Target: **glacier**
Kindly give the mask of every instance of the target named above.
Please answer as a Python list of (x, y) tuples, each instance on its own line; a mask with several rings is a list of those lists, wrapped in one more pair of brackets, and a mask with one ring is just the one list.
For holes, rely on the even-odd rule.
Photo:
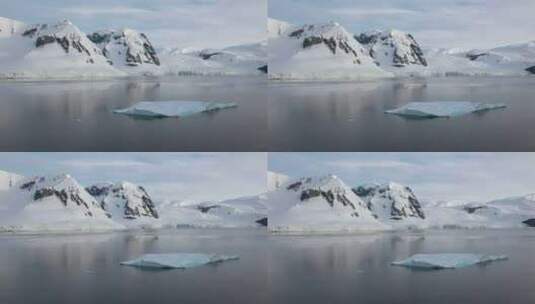
[(171, 254), (145, 254), (138, 258), (120, 263), (121, 265), (138, 267), (142, 268), (165, 269), (185, 269), (192, 268), (209, 264), (213, 264), (231, 260), (236, 260), (240, 257), (232, 255), (229, 256), (225, 255), (190, 253), (173, 253)]
[(455, 253), (450, 253), (446, 254), (417, 254), (403, 260), (392, 262), (392, 265), (397, 266), (402, 266), (411, 268), (428, 269), (450, 269), (461, 268), (479, 264), (483, 264), (495, 261), (507, 260), (509, 258), (504, 255), (485, 255), (477, 254)]
[(171, 117), (185, 117), (206, 112), (211, 112), (229, 108), (237, 107), (237, 103), (225, 102), (213, 102), (191, 101), (143, 101), (133, 105), (133, 106), (123, 109), (114, 110), (113, 113), (135, 116), (154, 118)]
[(461, 116), (472, 113), (487, 111), (489, 110), (506, 108), (506, 105), (502, 104), (494, 104), (473, 102), (461, 101), (434, 101), (432, 102), (412, 102), (399, 108), (385, 111), (385, 113), (403, 116), (407, 117), (424, 118), (455, 117)]

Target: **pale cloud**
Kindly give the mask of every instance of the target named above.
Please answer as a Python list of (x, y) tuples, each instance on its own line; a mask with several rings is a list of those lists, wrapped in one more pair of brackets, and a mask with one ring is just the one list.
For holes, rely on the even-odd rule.
[(407, 185), (414, 189), (419, 197), (430, 200), (444, 200), (487, 201), (500, 198), (535, 193), (535, 153), (269, 153), (269, 170), (282, 173), (294, 177), (334, 174), (340, 177), (351, 186), (370, 183), (384, 183), (392, 181)]
[(0, 170), (18, 173), (26, 176), (53, 175), (64, 173), (70, 174), (85, 186), (100, 182), (129, 181), (144, 186), (156, 200), (221, 200), (258, 194), (266, 191), (267, 157), (265, 153), (0, 153)]
[(94, 0), (90, 2), (83, 0), (47, 0), (46, 4), (39, 0), (26, 0), (17, 2), (12, 2), (2, 7), (1, 16), (20, 20), (29, 23), (55, 22), (65, 19), (69, 19), (83, 31), (87, 33), (103, 29), (128, 28), (135, 29), (146, 34), (156, 47), (166, 47), (221, 48), (233, 45), (258, 42), (266, 39), (267, 0), (154, 0), (150, 1), (138, 0)]
[(298, 24), (324, 22), (332, 20), (338, 22), (344, 26), (351, 32), (357, 33), (377, 29), (397, 29), (411, 33), (426, 48), (488, 48), (510, 43), (532, 41), (535, 34), (535, 20), (532, 16), (535, 6), (535, 1), (529, 0), (467, 0), (463, 1), (441, 0), (361, 0), (357, 1), (347, 0), (333, 0), (329, 1), (311, 0), (269, 0), (269, 16)]

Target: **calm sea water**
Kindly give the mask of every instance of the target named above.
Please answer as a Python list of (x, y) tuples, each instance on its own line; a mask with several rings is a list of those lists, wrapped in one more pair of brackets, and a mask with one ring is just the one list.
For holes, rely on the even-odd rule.
[[(263, 229), (247, 230), (174, 230), (143, 234), (119, 233), (114, 234), (46, 236), (0, 236), (0, 303), (111, 303), (115, 302), (138, 303), (388, 303), (533, 303), (535, 299), (535, 259), (535, 230), (467, 231), (434, 231), (423, 233), (394, 233), (363, 235), (317, 236), (284, 236), (270, 235)], [(136, 257), (145, 253), (166, 253), (171, 252), (209, 252), (240, 255), (240, 260), (186, 270), (147, 271), (118, 265), (120, 261)], [(442, 253), (447, 252), (506, 254), (510, 260), (456, 270), (418, 271), (389, 265), (393, 261), (417, 253)]]
[[(269, 82), (269, 103), (268, 110), (270, 146), (271, 151), (472, 151), (530, 151), (535, 149), (535, 77), (514, 78), (449, 77), (441, 78), (332, 83), (320, 82), (291, 83), (281, 82)], [(468, 101), (507, 104), (506, 109), (448, 119), (415, 120), (384, 114), (385, 110), (396, 108), (412, 101)]]
[[(262, 151), (267, 149), (266, 77), (183, 77), (155, 79), (117, 80), (95, 81), (0, 82), (0, 150), (5, 151), (198, 151)], [(152, 120), (137, 119), (111, 113), (114, 109), (127, 107), (137, 102), (146, 100), (191, 100), (236, 102), (239, 107), (218, 112), (180, 119), (171, 118)]]

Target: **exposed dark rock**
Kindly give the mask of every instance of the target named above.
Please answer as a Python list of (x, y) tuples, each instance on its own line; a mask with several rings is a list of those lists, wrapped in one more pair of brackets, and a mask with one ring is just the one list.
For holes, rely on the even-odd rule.
[(465, 206), (463, 209), (470, 214), (472, 214), (476, 212), (478, 210), (488, 208), (485, 206)]
[(65, 206), (67, 205), (68, 197), (67, 191), (63, 190), (59, 191), (55, 189), (51, 188), (43, 188), (36, 191), (35, 191), (33, 199), (36, 201), (48, 197), (52, 196), (56, 196)]
[(289, 37), (298, 38), (300, 38), (303, 33), (304, 33), (304, 29), (299, 29), (295, 31), (294, 31), (289, 34)]
[(531, 219), (529, 219), (522, 222), (524, 224), (530, 227), (535, 227), (535, 218)]
[(203, 213), (205, 213), (209, 212), (209, 210), (221, 207), (217, 205), (211, 205), (209, 206), (197, 206), (197, 209)]
[(266, 217), (262, 218), (256, 221), (256, 223), (257, 223), (262, 226), (267, 227), (268, 225), (268, 219), (269, 218)]
[(305, 49), (315, 45), (320, 44), (324, 41), (323, 40), (321, 37), (312, 36), (310, 37), (306, 37), (303, 41), (303, 48), (305, 48)]
[(25, 190), (31, 190), (31, 189), (36, 183), (35, 181), (31, 181), (26, 183), (25, 183), (20, 186), (20, 189)]
[(53, 43), (56, 42), (56, 38), (54, 36), (44, 35), (45, 36), (41, 36), (36, 39), (36, 44), (35, 44), (37, 48), (38, 48), (47, 44)]
[(532, 74), (535, 74), (535, 66), (534, 66), (527, 68), (526, 71)]
[(262, 66), (257, 68), (257, 70), (261, 71), (262, 72), (267, 74), (268, 72), (268, 65), (264, 65)]
[(36, 33), (38, 29), (34, 27), (34, 28), (29, 29), (23, 32), (22, 36), (31, 37)]
[(476, 60), (480, 57), (484, 56), (488, 56), (490, 54), (486, 53), (470, 53), (466, 54), (466, 57), (470, 59), (471, 61), (475, 61)]
[(296, 182), (292, 184), (291, 183), (288, 187), (287, 185), (287, 190), (292, 190), (297, 191), (297, 190), (302, 184), (302, 182)]
[(212, 52), (210, 53), (200, 53), (199, 55), (203, 60), (207, 60), (211, 59), (211, 57), (222, 54), (221, 52)]
[(300, 200), (303, 201), (308, 200), (312, 198), (321, 196), (322, 195), (322, 191), (313, 189), (308, 189), (301, 192)]

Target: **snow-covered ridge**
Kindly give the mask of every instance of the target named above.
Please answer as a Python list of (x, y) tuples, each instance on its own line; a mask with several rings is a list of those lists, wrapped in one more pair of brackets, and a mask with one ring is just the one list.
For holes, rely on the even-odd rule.
[(380, 66), (404, 67), (410, 65), (416, 65), (427, 66), (427, 62), (420, 46), (412, 35), (397, 30), (383, 31), (376, 30), (374, 31), (363, 33), (355, 36), (355, 39), (368, 49), (371, 57), (373, 57)]
[(159, 217), (154, 203), (152, 199), (145, 189), (141, 186), (126, 182), (120, 182), (116, 183), (108, 183), (96, 184), (86, 188), (86, 189), (100, 204), (101, 208), (110, 213), (113, 219), (118, 221), (125, 220), (133, 220), (146, 217), (156, 219)]
[(378, 218), (382, 220), (400, 220), (410, 218), (425, 219), (425, 215), (421, 203), (410, 188), (396, 183), (392, 182), (384, 185), (369, 185), (359, 186), (353, 189), (353, 190), (359, 197), (365, 201), (369, 210)]

